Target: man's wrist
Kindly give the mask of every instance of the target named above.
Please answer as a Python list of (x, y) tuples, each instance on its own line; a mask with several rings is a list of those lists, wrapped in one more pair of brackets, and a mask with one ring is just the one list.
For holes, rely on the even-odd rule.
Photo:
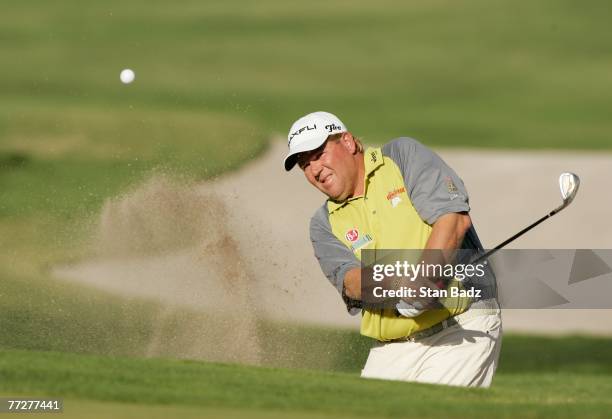
[(362, 301), (353, 299), (346, 294), (346, 288), (344, 284), (343, 283), (342, 294), (342, 298), (349, 312), (354, 308), (362, 309)]

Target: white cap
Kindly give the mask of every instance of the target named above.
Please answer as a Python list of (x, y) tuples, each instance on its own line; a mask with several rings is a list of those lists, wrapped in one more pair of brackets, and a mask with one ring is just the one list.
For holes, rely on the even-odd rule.
[(347, 131), (345, 125), (334, 115), (330, 113), (321, 111), (311, 113), (298, 119), (291, 127), (288, 136), (288, 142), (289, 152), (284, 161), (285, 170), (290, 171), (296, 163), (298, 153), (313, 150), (322, 145), (330, 135)]

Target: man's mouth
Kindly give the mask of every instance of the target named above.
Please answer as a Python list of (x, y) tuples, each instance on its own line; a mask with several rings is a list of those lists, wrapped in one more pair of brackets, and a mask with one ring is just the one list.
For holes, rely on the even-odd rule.
[(332, 174), (329, 174), (324, 177), (319, 180), (321, 181), (319, 181), (322, 185), (327, 186), (331, 183), (333, 179), (332, 178)]

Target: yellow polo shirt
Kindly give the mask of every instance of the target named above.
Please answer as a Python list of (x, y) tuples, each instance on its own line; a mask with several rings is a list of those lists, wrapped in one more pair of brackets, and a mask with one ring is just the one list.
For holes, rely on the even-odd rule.
[[(344, 276), (350, 269), (360, 266), (362, 249), (424, 249), (431, 232), (433, 223), (445, 213), (469, 211), (467, 193), (460, 178), (435, 154), (416, 141), (408, 138), (399, 138), (380, 148), (369, 148), (364, 152), (365, 174), (364, 196), (354, 197), (342, 202), (327, 201), (311, 220), (310, 231), (315, 254), (323, 271), (338, 291), (342, 292)], [(394, 309), (364, 309), (362, 313), (361, 334), (383, 341), (406, 337), (437, 324), (451, 315), (448, 309), (429, 310), (413, 318), (399, 317)], [(452, 315), (458, 314), (464, 307), (454, 311)]]

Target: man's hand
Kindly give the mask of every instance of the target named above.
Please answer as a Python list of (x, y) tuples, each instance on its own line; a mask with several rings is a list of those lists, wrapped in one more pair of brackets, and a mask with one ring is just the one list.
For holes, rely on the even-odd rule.
[(344, 282), (345, 294), (350, 298), (354, 300), (361, 300), (361, 268), (353, 268), (347, 272), (344, 278)]
[[(373, 281), (371, 270), (367, 267), (365, 272), (359, 268), (354, 268), (346, 273), (344, 284), (344, 294), (351, 299), (363, 301), (364, 303), (377, 305), (384, 304), (393, 308), (400, 299), (400, 297), (381, 296), (382, 290), (393, 290), (407, 292), (412, 290), (413, 297), (405, 297), (401, 299), (406, 302), (422, 309), (435, 308), (437, 299), (436, 297), (422, 296), (422, 290), (426, 288), (436, 290), (437, 286), (426, 277), (420, 276), (412, 279), (400, 276), (387, 276), (381, 281)], [(370, 279), (362, 283), (362, 275)], [(374, 292), (375, 288), (380, 288), (376, 294)]]
[(396, 306), (396, 308), (400, 314), (404, 317), (411, 318), (416, 317), (424, 312), (426, 308), (418, 308), (417, 305), (410, 304), (403, 300), (401, 300)]

